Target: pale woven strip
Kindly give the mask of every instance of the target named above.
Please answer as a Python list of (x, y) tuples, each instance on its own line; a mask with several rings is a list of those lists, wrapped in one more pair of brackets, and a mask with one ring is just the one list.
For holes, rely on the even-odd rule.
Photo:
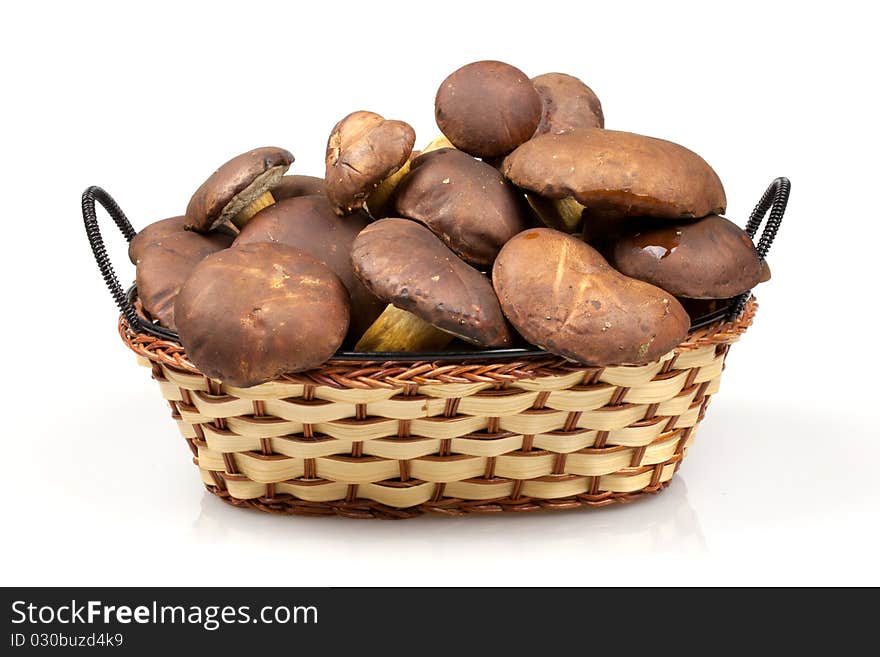
[(180, 347), (121, 331), (141, 363), (151, 368), (164, 398), (170, 402), (181, 434), (189, 441), (204, 484), (229, 501), (277, 511), (393, 514), (395, 509), (427, 509), (444, 511), (552, 508), (604, 503), (659, 489), (671, 478), (695, 436), (695, 429), (712, 395), (717, 393), (728, 347), (749, 325), (755, 306), (752, 301), (743, 320), (693, 333), (686, 344), (655, 363), (635, 367), (583, 368), (555, 358), (517, 363), (459, 364), (332, 363), (306, 376), (296, 375), (248, 389), (235, 388), (203, 377), (187, 360)]

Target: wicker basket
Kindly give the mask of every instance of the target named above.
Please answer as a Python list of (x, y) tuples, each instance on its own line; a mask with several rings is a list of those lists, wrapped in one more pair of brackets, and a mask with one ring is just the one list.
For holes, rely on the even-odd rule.
[[(757, 305), (752, 297), (742, 298), (733, 314), (696, 329), (672, 353), (649, 365), (599, 368), (582, 366), (536, 350), (499, 354), (488, 352), (413, 361), (411, 356), (366, 360), (343, 354), (319, 368), (242, 390), (205, 377), (188, 359), (180, 343), (146, 322), (119, 286), (97, 229), (93, 202), (100, 201), (129, 239), (134, 232), (116, 204), (99, 188), (88, 189), (82, 207), (97, 261), (122, 311), (118, 330), (125, 344), (151, 369), (208, 490), (234, 505), (287, 514), (336, 514), (352, 517), (411, 517), (426, 511), (453, 514), (604, 506), (661, 490), (670, 481), (690, 446), (712, 395), (717, 392), (728, 349), (751, 324)], [(762, 256), (770, 246), (784, 209), (789, 187), (776, 181), (756, 209), (757, 225), (773, 205)]]

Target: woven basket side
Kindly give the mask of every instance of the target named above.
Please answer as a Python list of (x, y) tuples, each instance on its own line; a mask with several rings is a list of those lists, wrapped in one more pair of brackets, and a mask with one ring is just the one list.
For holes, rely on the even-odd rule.
[(728, 347), (750, 323), (756, 306), (752, 301), (739, 323), (722, 324), (691, 335), (687, 343), (657, 362), (637, 367), (587, 368), (549, 357), (529, 363), (493, 363), (329, 364), (319, 371), (283, 379), (249, 389), (232, 388), (202, 375), (190, 365), (178, 345), (158, 345), (150, 336), (135, 336), (122, 325), (121, 336), (152, 371), (209, 490), (232, 504), (281, 513), (337, 514), (355, 517), (410, 517), (426, 511), (452, 514), (600, 506), (660, 490), (672, 477), (692, 440), (712, 395), (717, 392)]

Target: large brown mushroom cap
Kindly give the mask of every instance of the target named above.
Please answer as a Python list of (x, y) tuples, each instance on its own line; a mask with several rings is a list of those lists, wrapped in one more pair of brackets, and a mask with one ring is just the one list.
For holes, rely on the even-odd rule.
[(511, 344), (511, 335), (489, 280), (456, 256), (432, 232), (422, 225), (408, 219), (384, 219), (369, 225), (356, 238), (352, 251), (352, 262), (356, 273), (377, 297), (471, 343), (487, 347), (499, 347)]
[[(136, 234), (129, 244), (128, 254), (132, 263), (136, 265), (144, 249), (151, 244), (159, 241), (168, 236), (178, 233), (185, 232), (186, 219), (184, 215), (156, 221), (148, 225)], [(211, 243), (215, 244), (219, 248), (226, 248), (231, 245), (233, 237), (227, 234), (218, 232), (211, 232), (203, 234), (192, 233)]]
[(142, 229), (135, 235), (129, 243), (128, 252), (129, 258), (132, 264), (137, 264), (139, 256), (146, 246), (167, 236), (185, 230), (185, 216), (177, 216), (153, 222)]
[(726, 218), (712, 215), (698, 220), (661, 225), (646, 219), (634, 218), (626, 223), (608, 250), (609, 262), (625, 275), (653, 284), (677, 296), (702, 299), (721, 299), (733, 297), (749, 290), (760, 282), (762, 274), (762, 261), (752, 241), (744, 231)]
[(206, 232), (225, 222), (229, 221), (242, 210), (276, 184), (294, 161), (294, 156), (286, 150), (275, 147), (261, 147), (239, 155), (225, 163), (204, 182), (191, 198), (186, 211), (186, 229)]
[(350, 258), (352, 245), (359, 232), (369, 223), (369, 218), (362, 210), (345, 217), (336, 216), (325, 195), (312, 195), (285, 199), (260, 211), (244, 227), (234, 243), (235, 247), (258, 242), (272, 242), (284, 244), (301, 249), (327, 266), (339, 277), (349, 292), (351, 299), (351, 332), (359, 337), (381, 313), (386, 305), (375, 297), (354, 274)]
[(533, 84), (523, 72), (513, 66), (497, 61), (480, 61), (463, 66), (447, 77), (439, 87), (435, 100), (435, 116), (439, 129), (457, 148), (478, 157), (489, 158), (505, 155), (530, 138), (534, 133), (541, 119), (542, 103)]
[(275, 201), (280, 201), (285, 199), (325, 193), (325, 179), (314, 176), (304, 175), (285, 175), (279, 181), (271, 190), (272, 195)]
[(716, 173), (699, 155), (675, 143), (631, 133), (592, 128), (575, 130), (567, 133), (539, 135), (525, 143), (505, 158), (502, 169), (504, 175), (519, 187), (550, 198), (574, 197), (580, 203), (594, 210), (633, 216), (648, 216), (670, 218), (702, 217), (712, 213), (722, 213), (727, 205), (724, 189)]
[(349, 319), (348, 294), (338, 277), (322, 264), (301, 250), (277, 243), (254, 243), (226, 250), (210, 256), (197, 265), (178, 296), (175, 311), (180, 339), (190, 359), (206, 375), (239, 387), (248, 387), (274, 379), (282, 374), (307, 370), (321, 365), (335, 353), (345, 337)]
[(490, 265), (505, 242), (527, 227), (527, 218), (521, 198), (513, 186), (493, 167), (456, 149), (444, 149), (423, 154), (412, 162), (410, 172), (397, 189), (396, 208), (399, 214), (422, 222), (444, 241), (456, 254), (469, 263), (478, 266)]
[(654, 286), (622, 275), (609, 266), (597, 251), (577, 238), (551, 229), (537, 228), (522, 232), (505, 245), (495, 262), (493, 270), (493, 283), (505, 315), (526, 340), (551, 352), (587, 365), (602, 366), (622, 364), (639, 364), (654, 361), (678, 345), (686, 337), (689, 327), (689, 316), (673, 296)]
[(567, 132), (579, 128), (604, 128), (604, 116), (600, 100), (590, 87), (577, 78), (563, 73), (548, 73), (533, 78), (532, 82), (542, 101), (543, 109), (540, 123), (535, 134)]
[[(163, 235), (157, 235), (154, 230), (151, 242), (144, 241), (137, 244), (136, 281), (139, 298), (145, 311), (162, 325), (173, 330), (176, 326), (174, 310), (174, 304), (180, 290), (196, 265), (206, 257), (229, 246), (233, 239), (229, 236), (220, 234), (204, 235), (188, 231), (179, 230)], [(170, 224), (165, 224), (162, 228), (167, 228)]]
[(385, 119), (376, 113), (365, 111), (357, 111), (347, 116), (334, 126), (327, 144), (325, 182), (327, 195), (337, 214), (348, 214), (361, 207), (371, 192), (386, 178), (406, 163), (412, 151), (415, 140), (415, 131), (405, 122)]

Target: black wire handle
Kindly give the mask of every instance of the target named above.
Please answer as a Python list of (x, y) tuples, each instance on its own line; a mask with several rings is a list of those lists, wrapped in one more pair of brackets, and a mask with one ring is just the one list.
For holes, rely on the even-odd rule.
[(99, 269), (119, 309), (125, 317), (131, 327), (138, 327), (141, 323), (137, 314), (120, 284), (112, 264), (106, 251), (97, 218), (95, 205), (96, 201), (106, 210), (128, 242), (135, 236), (136, 232), (115, 200), (102, 188), (95, 186), (91, 186), (84, 191), (82, 198), (82, 213), (86, 233)]
[[(790, 179), (784, 177), (778, 177), (770, 184), (751, 214), (746, 226), (745, 231), (753, 240), (769, 209), (769, 217), (755, 249), (763, 260), (769, 251), (781, 225), (782, 219), (788, 203), (791, 187)], [(738, 317), (751, 295), (751, 290), (740, 296), (732, 309), (731, 318)]]

